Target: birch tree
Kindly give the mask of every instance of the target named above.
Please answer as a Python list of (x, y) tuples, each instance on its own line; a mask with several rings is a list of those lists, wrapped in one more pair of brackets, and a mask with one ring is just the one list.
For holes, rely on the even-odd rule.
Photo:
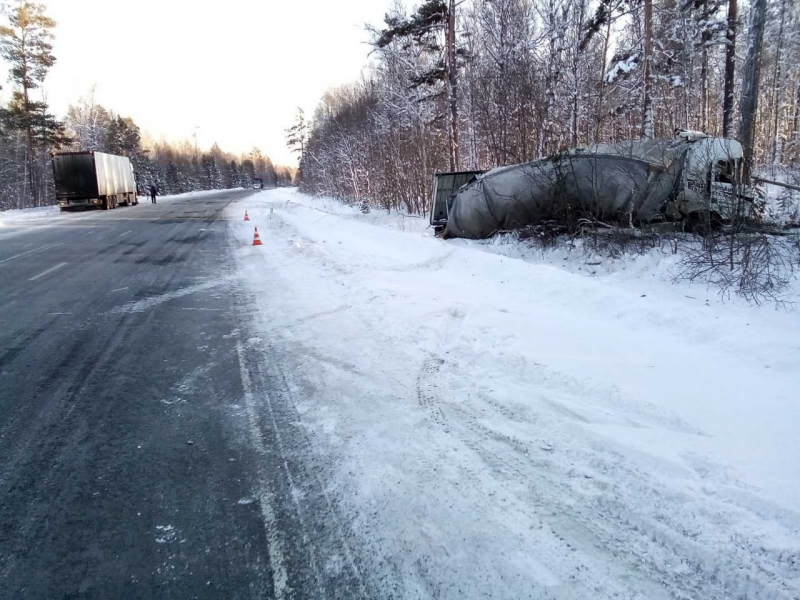
[(653, 27), (652, 23), (653, 15), (653, 11), (652, 0), (643, 0), (644, 27), (643, 50), (643, 100), (642, 123), (642, 137), (645, 139), (652, 139), (654, 135), (652, 90), (652, 74), (651, 76), (653, 58), (652, 43)]

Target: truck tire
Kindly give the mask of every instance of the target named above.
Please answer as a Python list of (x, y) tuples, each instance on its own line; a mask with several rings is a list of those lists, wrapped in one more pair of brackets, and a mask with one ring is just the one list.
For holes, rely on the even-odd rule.
[(102, 205), (102, 210), (110, 210), (111, 206), (111, 201), (109, 197), (105, 197), (107, 198), (104, 198), (101, 207)]

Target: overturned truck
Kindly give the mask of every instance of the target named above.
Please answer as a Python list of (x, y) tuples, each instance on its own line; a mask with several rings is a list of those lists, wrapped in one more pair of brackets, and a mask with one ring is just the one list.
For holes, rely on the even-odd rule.
[(702, 223), (724, 223), (736, 218), (748, 218), (752, 212), (753, 198), (751, 190), (741, 185), (742, 147), (736, 140), (709, 137), (696, 133), (682, 133), (676, 139), (639, 141), (617, 144), (603, 144), (569, 150), (553, 156), (528, 163), (498, 168), (485, 172), (443, 173), (435, 176), (430, 223), (443, 237), (486, 238), (500, 231), (512, 230), (549, 221), (565, 224), (580, 220), (630, 226), (661, 222), (672, 222), (692, 228)]

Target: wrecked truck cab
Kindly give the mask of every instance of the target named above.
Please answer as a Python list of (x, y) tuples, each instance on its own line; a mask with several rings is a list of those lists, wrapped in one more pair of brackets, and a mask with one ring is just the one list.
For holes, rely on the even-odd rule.
[(752, 215), (754, 194), (752, 188), (741, 184), (742, 172), (743, 149), (738, 141), (730, 139), (705, 137), (691, 142), (686, 157), (682, 186), (675, 202), (678, 211), (683, 217), (691, 218), (692, 214), (709, 212), (712, 218), (724, 222), (728, 222), (735, 218), (748, 218)]
[(460, 188), (476, 179), (477, 177), (485, 172), (481, 170), (473, 170), (469, 171), (449, 172), (434, 173), (433, 188), (430, 216), (430, 224), (436, 234), (442, 233), (447, 223), (448, 203), (452, 197)]
[(613, 154), (643, 160), (657, 168), (668, 168), (676, 161), (680, 161), (680, 179), (677, 183), (675, 193), (662, 207), (661, 212), (667, 220), (674, 221), (690, 220), (708, 214), (712, 222), (728, 222), (735, 218), (747, 218), (751, 216), (754, 196), (752, 188), (741, 184), (743, 151), (741, 144), (736, 140), (711, 137), (701, 132), (691, 131), (679, 131), (674, 139), (632, 141), (613, 144), (597, 144), (589, 147), (568, 151), (577, 154), (587, 152), (598, 154)]

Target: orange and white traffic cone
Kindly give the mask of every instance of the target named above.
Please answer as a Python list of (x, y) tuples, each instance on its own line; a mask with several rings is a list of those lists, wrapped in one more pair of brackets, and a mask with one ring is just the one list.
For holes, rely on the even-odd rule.
[(245, 210), (244, 221), (248, 221), (250, 220), (248, 215), (247, 210), (246, 212)]
[(258, 232), (257, 227), (255, 229), (253, 242), (252, 246), (259, 246), (263, 245), (259, 236)]

